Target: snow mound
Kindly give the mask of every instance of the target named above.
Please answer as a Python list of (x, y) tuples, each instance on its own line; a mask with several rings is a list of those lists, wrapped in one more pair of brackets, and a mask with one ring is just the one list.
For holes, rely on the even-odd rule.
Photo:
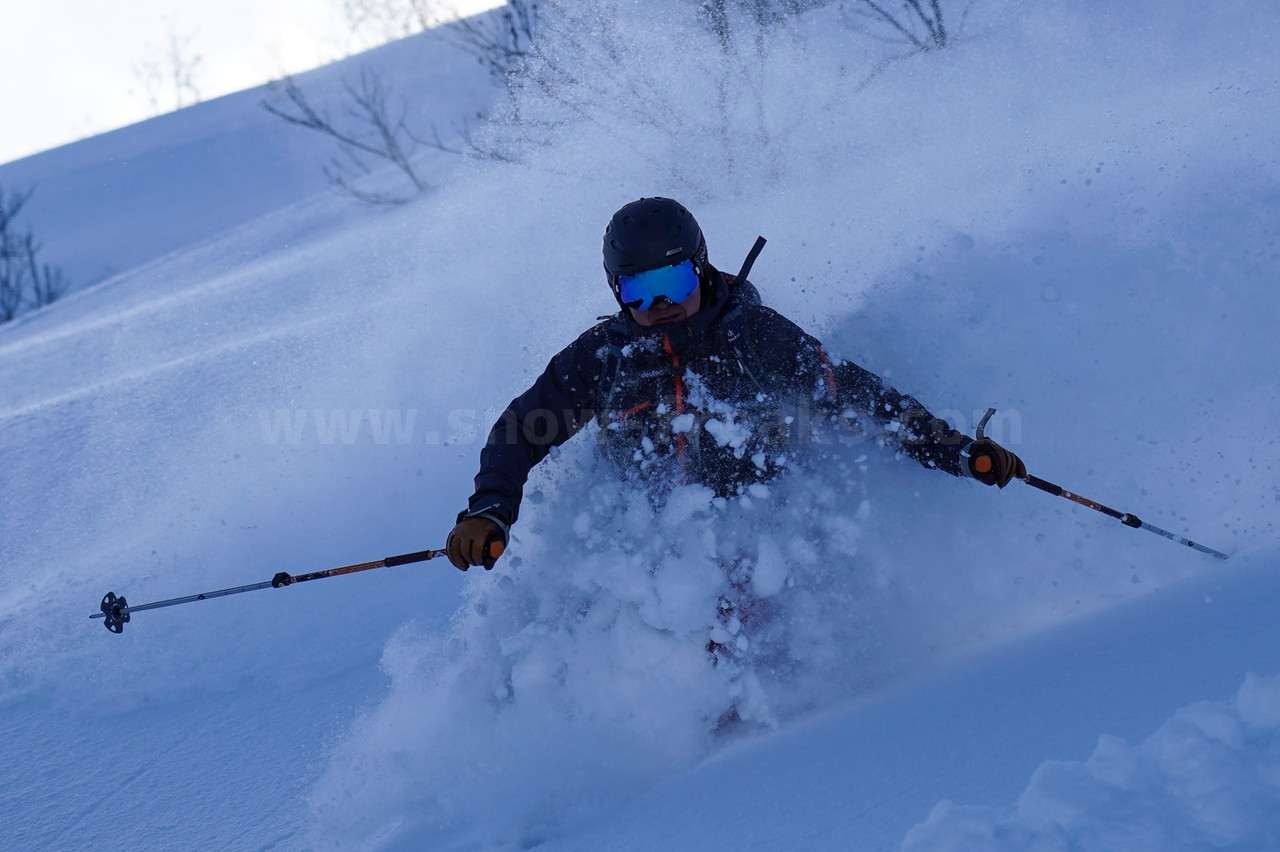
[(1280, 677), (1249, 676), (1230, 702), (1200, 702), (1182, 709), (1148, 739), (1134, 747), (1119, 737), (1104, 736), (1087, 762), (1047, 762), (1037, 771), (1012, 812), (986, 807), (960, 807), (948, 801), (938, 805), (926, 822), (910, 831), (902, 847), (903, 852), (986, 852), (1069, 849), (1082, 852), (1122, 849), (1132, 852), (1162, 852), (1173, 849), (1274, 849), (1280, 834)]

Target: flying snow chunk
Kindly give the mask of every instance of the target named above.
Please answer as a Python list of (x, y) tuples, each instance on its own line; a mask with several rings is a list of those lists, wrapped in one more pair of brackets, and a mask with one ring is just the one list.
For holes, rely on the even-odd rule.
[(695, 417), (691, 412), (677, 416), (671, 420), (671, 430), (673, 434), (687, 433), (693, 428), (695, 421)]
[(772, 539), (766, 538), (760, 542), (758, 554), (752, 575), (752, 590), (759, 598), (767, 598), (778, 594), (785, 586), (789, 571), (786, 559), (777, 545)]
[(711, 419), (706, 422), (705, 427), (715, 440), (718, 446), (722, 447), (729, 446), (736, 449), (742, 446), (751, 436), (751, 430), (744, 424), (728, 420)]

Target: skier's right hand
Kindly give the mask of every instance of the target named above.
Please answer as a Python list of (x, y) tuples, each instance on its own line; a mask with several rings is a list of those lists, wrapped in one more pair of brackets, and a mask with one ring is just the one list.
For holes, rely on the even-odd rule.
[(448, 559), (459, 570), (466, 571), (470, 566), (483, 565), (486, 570), (492, 569), (505, 548), (506, 537), (500, 526), (493, 520), (480, 516), (462, 518), (448, 536), (446, 547)]

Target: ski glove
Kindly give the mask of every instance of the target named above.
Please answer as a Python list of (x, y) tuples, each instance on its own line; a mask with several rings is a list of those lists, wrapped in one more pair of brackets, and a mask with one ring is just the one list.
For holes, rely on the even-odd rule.
[(483, 565), (486, 570), (492, 569), (504, 550), (507, 539), (506, 532), (500, 524), (487, 516), (478, 516), (462, 517), (448, 536), (446, 547), (448, 559), (459, 570), (466, 571), (470, 566)]
[(1027, 473), (1025, 465), (1017, 455), (1004, 448), (989, 438), (984, 438), (973, 442), (964, 450), (968, 457), (968, 468), (971, 476), (986, 485), (995, 485), (1002, 489), (1014, 478), (1026, 479)]

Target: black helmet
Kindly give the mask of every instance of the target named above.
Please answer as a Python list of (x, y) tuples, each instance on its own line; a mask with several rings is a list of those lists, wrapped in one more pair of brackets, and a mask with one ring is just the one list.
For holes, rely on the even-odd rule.
[(603, 235), (603, 259), (610, 286), (619, 299), (618, 276), (638, 273), (691, 260), (702, 276), (707, 268), (707, 252), (701, 229), (692, 214), (676, 201), (666, 198), (640, 198), (624, 206), (614, 214)]

